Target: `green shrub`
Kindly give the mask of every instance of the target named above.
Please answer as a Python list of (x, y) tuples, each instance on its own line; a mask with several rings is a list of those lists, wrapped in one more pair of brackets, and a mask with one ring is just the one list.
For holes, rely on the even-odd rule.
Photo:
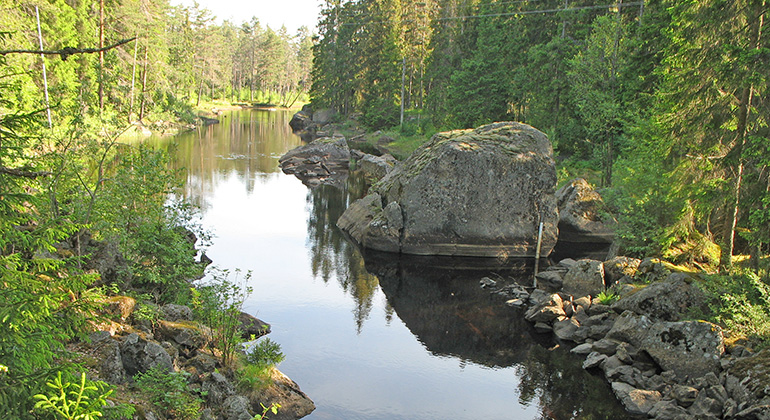
[(246, 360), (250, 363), (259, 366), (274, 366), (281, 363), (285, 360), (285, 355), (282, 353), (280, 344), (277, 343), (266, 337), (265, 337), (249, 347), (246, 353)]
[(139, 373), (134, 377), (137, 387), (148, 395), (148, 399), (154, 407), (168, 416), (181, 420), (191, 420), (197, 418), (203, 402), (201, 398), (190, 393), (187, 388), (187, 374), (183, 372), (168, 372), (160, 367), (155, 367), (143, 373)]
[(749, 339), (757, 348), (770, 347), (770, 286), (761, 279), (757, 274), (750, 271), (736, 273), (732, 275), (708, 275), (702, 286), (710, 300), (710, 315), (707, 320), (714, 322), (723, 326), (733, 335), (742, 335)]
[(82, 372), (79, 383), (64, 382), (59, 371), (57, 376), (53, 381), (45, 384), (54, 391), (49, 394), (38, 394), (33, 397), (38, 401), (35, 405), (35, 409), (44, 412), (52, 413), (56, 419), (69, 420), (95, 420), (103, 416), (103, 412), (108, 398), (114, 390), (104, 388), (106, 384), (99, 382), (95, 383), (86, 379), (86, 374)]

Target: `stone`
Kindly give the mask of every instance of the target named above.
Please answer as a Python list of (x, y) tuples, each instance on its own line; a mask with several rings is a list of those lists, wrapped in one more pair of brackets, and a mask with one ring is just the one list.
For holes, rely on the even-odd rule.
[(232, 396), (235, 395), (235, 389), (232, 383), (223, 375), (217, 372), (211, 372), (204, 375), (202, 379), (201, 389), (205, 395), (206, 400), (209, 405), (214, 406), (220, 405)]
[(530, 304), (537, 305), (549, 299), (552, 294), (540, 289), (534, 289), (530, 295), (528, 299)]
[(612, 389), (616, 396), (621, 402), (629, 413), (636, 415), (646, 415), (660, 401), (662, 397), (660, 393), (656, 391), (637, 389), (630, 385), (622, 382), (612, 382)]
[(593, 343), (592, 350), (603, 354), (609, 355), (613, 355), (615, 354), (620, 343), (617, 341), (604, 338), (606, 339), (601, 339)]
[(483, 288), (493, 288), (497, 286), (497, 282), (494, 280), (487, 277), (485, 277), (480, 280), (480, 287)]
[(770, 420), (770, 405), (763, 405), (759, 406), (756, 406), (745, 409), (737, 413), (733, 418), (736, 420)]
[(160, 307), (161, 318), (165, 320), (172, 321), (193, 321), (193, 313), (191, 308), (187, 306), (183, 305), (173, 304), (167, 304)]
[(142, 338), (137, 333), (132, 333), (125, 337), (120, 345), (121, 357), (124, 368), (127, 374), (132, 376), (141, 372), (145, 372), (153, 367), (157, 367), (169, 372), (173, 370), (173, 361), (171, 357), (163, 348), (159, 343)]
[(95, 346), (98, 363), (99, 374), (102, 379), (109, 383), (116, 384), (121, 384), (125, 382), (127, 377), (123, 362), (121, 355), (120, 346), (118, 341), (112, 338), (108, 338), (97, 342)]
[(560, 317), (565, 316), (562, 299), (558, 294), (551, 294), (548, 300), (543, 301), (527, 310), (525, 314), (525, 319), (531, 322), (537, 323), (539, 322), (548, 323)]
[(316, 409), (313, 402), (300, 388), (296, 383), (275, 368), (270, 370), (270, 377), (272, 381), (271, 385), (249, 395), (249, 400), (253, 411), (261, 413), (261, 403), (268, 407), (272, 403), (278, 403), (281, 407), (276, 414), (269, 414), (270, 420), (295, 420), (306, 416)]
[(695, 401), (699, 393), (698, 389), (685, 385), (675, 384), (671, 390), (671, 397), (675, 399), (680, 406), (686, 407), (690, 407)]
[(592, 351), (592, 344), (590, 343), (584, 343), (577, 346), (570, 350), (570, 353), (582, 355), (587, 355), (591, 353)]
[(381, 179), (387, 175), (394, 168), (398, 162), (392, 155), (388, 154), (381, 156), (376, 156), (369, 154), (364, 154), (361, 158), (357, 160), (356, 165), (357, 170), (360, 170), (368, 181), (372, 180), (376, 181)]
[(562, 289), (563, 285), (563, 273), (560, 271), (550, 270), (552, 271), (545, 271), (541, 272), (536, 275), (537, 282), (537, 286), (546, 290), (554, 292)]
[(118, 320), (121, 322), (126, 322), (132, 314), (135, 308), (137, 303), (134, 298), (126, 296), (115, 296), (107, 298), (105, 309), (107, 314), (111, 315), (113, 319)]
[(534, 325), (534, 329), (539, 333), (549, 333), (553, 331), (553, 329), (551, 325), (545, 322), (536, 322)]
[[(552, 147), (547, 137), (541, 132), (525, 124), (505, 122), (486, 125), (473, 130), (460, 130), (436, 134), (369, 190), (371, 195), (380, 195), (379, 204), (362, 214), (353, 203), (341, 218), (337, 225), (363, 247), (377, 250), (410, 254), (509, 258), (534, 256), (540, 221), (545, 225), (540, 255), (548, 256), (556, 243), (558, 217), (554, 192), (556, 178)], [(390, 232), (380, 229), (374, 221), (383, 220), (380, 216), (384, 208), (395, 201), (401, 209), (403, 229), (396, 238)]]
[(187, 350), (193, 350), (204, 347), (212, 338), (212, 333), (209, 328), (192, 321), (184, 321), (176, 322), (161, 320), (158, 321), (156, 330), (159, 338), (170, 341)]
[(585, 296), (596, 296), (605, 289), (603, 264), (599, 261), (584, 259), (579, 261), (564, 275), (562, 291), (577, 298)]
[(634, 277), (641, 262), (639, 259), (621, 256), (619, 256), (603, 262), (605, 277), (605, 282), (609, 285), (618, 283), (624, 277)]
[(747, 404), (743, 407), (739, 406), (739, 411), (744, 412), (746, 407), (752, 407), (769, 403), (763, 401), (770, 400), (770, 350), (766, 349), (752, 356), (738, 359), (728, 371), (725, 381), (725, 388), (730, 397), (741, 404)]
[(335, 110), (326, 108), (312, 112), (312, 121), (318, 125), (321, 126), (331, 123), (337, 114)]
[(349, 148), (345, 139), (320, 138), (309, 143), (291, 150), (282, 156), (279, 160), (280, 167), (284, 173), (296, 175), (304, 184), (313, 179), (321, 184), (339, 185), (347, 176), (351, 157)]
[(646, 282), (651, 283), (660, 280), (665, 279), (671, 272), (663, 261), (657, 258), (648, 257), (641, 261), (637, 269), (636, 277), (644, 279)]
[(597, 352), (591, 352), (586, 358), (582, 365), (583, 369), (591, 369), (596, 368), (601, 366), (604, 361), (608, 358), (608, 356)]
[(689, 413), (696, 418), (700, 419), (705, 418), (717, 418), (717, 416), (721, 417), (723, 407), (715, 400), (707, 396), (705, 392), (700, 392), (693, 403), (688, 409)]
[(650, 418), (654, 418), (658, 420), (690, 420), (690, 415), (687, 410), (677, 405), (674, 401), (668, 400), (661, 400), (653, 406), (653, 407), (647, 414)]
[(615, 235), (614, 229), (618, 222), (610, 215), (602, 198), (584, 178), (577, 178), (565, 185), (556, 192), (556, 196), (559, 213), (559, 240), (567, 242), (609, 244), (613, 242)]
[(271, 325), (245, 312), (240, 312), (239, 317), (241, 337), (246, 340), (254, 340), (270, 333), (271, 331)]
[(249, 412), (250, 404), (248, 399), (244, 396), (236, 396), (234, 395), (227, 398), (222, 404), (222, 413), (224, 420), (253, 420), (253, 415)]
[(679, 321), (690, 308), (701, 308), (705, 306), (706, 298), (703, 292), (693, 284), (693, 279), (685, 273), (673, 273), (664, 281), (654, 283), (642, 289), (623, 297), (612, 305), (613, 310), (620, 312), (628, 310), (640, 315), (646, 315), (652, 318), (667, 321)]
[(520, 298), (514, 298), (516, 299), (511, 299), (506, 301), (506, 305), (511, 306), (509, 307), (521, 308), (526, 306), (526, 301)]
[(553, 329), (554, 333), (559, 339), (564, 340), (575, 341), (574, 335), (578, 328), (579, 328), (579, 324), (573, 319), (566, 319), (561, 321), (555, 321), (553, 324)]
[(591, 298), (587, 296), (586, 296), (575, 299), (573, 302), (576, 307), (581, 307), (586, 311), (590, 308), (591, 304)]
[(699, 378), (710, 372), (714, 373), (720, 370), (719, 358), (724, 354), (723, 335), (720, 327), (710, 323), (701, 321), (655, 322), (648, 317), (635, 315), (630, 311), (625, 311), (615, 322), (607, 337), (621, 341), (628, 342), (640, 351), (646, 352), (663, 370), (671, 370), (680, 381), (688, 377)]

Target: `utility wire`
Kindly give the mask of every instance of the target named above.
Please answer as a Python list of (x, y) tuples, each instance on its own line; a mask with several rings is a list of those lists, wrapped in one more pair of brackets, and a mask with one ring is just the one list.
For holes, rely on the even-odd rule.
[[(460, 16), (438, 17), (431, 20), (437, 21), (459, 20), (495, 17), (520, 16), (538, 14), (547, 14), (563, 12), (567, 12), (585, 10), (590, 10), (616, 8), (622, 8), (642, 5), (644, 1), (638, 1), (634, 2), (628, 2), (600, 5), (577, 6), (568, 8), (532, 10), (513, 12), (507, 12), (472, 15)], [(365, 21), (345, 23), (341, 23), (342, 26), (360, 26), (372, 24), (383, 24), (388, 22), (388, 20), (383, 20), (379, 21)], [(418, 21), (415, 19), (406, 19), (401, 22), (413, 22)]]

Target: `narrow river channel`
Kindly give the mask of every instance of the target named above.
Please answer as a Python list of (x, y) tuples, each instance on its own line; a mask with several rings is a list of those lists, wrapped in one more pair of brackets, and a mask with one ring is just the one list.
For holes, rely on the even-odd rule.
[(307, 419), (428, 420), (471, 419), (623, 419), (625, 415), (604, 381), (583, 371), (580, 359), (553, 343), (548, 335), (537, 335), (515, 310), (504, 305), (504, 299), (478, 287), (483, 276), (529, 281), (532, 276), (531, 262), (411, 258), (387, 254), (363, 255), (341, 235), (334, 223), (349, 203), (364, 193), (362, 184), (351, 179), (343, 189), (327, 186), (309, 189), (294, 177), (281, 173), (277, 158), (303, 142), (289, 130), (290, 111), (236, 111), (223, 116), (221, 123), (178, 136), (153, 141), (170, 152), (176, 168), (186, 168), (186, 197), (202, 209), (203, 223), (215, 235), (207, 254), (219, 268), (253, 273), (249, 283), (254, 290), (243, 309), (273, 325), (270, 338), (280, 344), (287, 358), (278, 368), (298, 383), (318, 407)]

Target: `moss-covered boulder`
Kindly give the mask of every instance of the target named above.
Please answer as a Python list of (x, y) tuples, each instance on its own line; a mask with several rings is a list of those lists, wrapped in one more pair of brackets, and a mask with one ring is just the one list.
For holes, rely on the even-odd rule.
[(369, 196), (351, 205), (338, 221), (338, 225), (365, 248), (409, 254), (490, 257), (535, 256), (539, 223), (544, 222), (542, 255), (548, 256), (556, 242), (558, 218), (554, 193), (556, 178), (552, 147), (546, 135), (530, 126), (512, 121), (486, 125), (472, 130), (460, 130), (436, 134), (372, 188)]

